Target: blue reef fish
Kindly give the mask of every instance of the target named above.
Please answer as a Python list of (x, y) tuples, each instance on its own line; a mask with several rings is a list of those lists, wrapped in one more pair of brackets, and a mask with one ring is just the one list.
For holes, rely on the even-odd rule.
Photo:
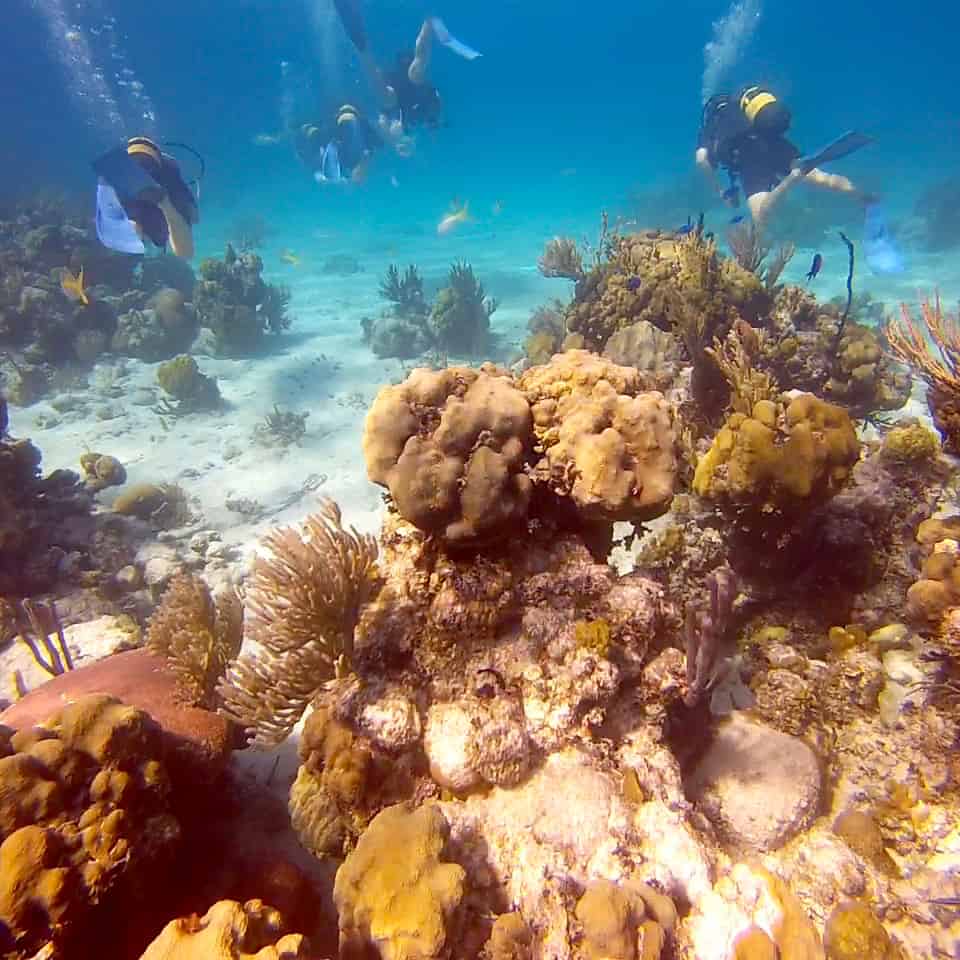
[(821, 253), (816, 253), (813, 257), (810, 268), (806, 275), (806, 280), (809, 282), (817, 276), (821, 270), (823, 261)]
[(626, 284), (627, 289), (632, 292), (636, 292), (641, 286), (641, 279), (636, 276), (632, 276), (627, 279)]
[(687, 235), (694, 230), (694, 224), (692, 220), (692, 217), (688, 216), (686, 224), (683, 225), (676, 230), (676, 233), (680, 235)]
[(731, 218), (729, 222), (732, 225), (738, 224), (742, 222), (746, 219), (746, 214), (741, 214)]

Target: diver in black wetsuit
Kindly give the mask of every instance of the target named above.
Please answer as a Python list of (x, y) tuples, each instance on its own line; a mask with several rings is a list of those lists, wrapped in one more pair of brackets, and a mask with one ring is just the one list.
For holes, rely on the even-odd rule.
[(381, 71), (369, 51), (365, 26), (357, 0), (333, 0), (340, 18), (379, 96), (383, 109), (378, 121), (378, 129), (383, 139), (391, 144), (399, 154), (408, 155), (412, 150), (411, 132), (418, 126), (438, 126), (442, 112), (442, 103), (439, 92), (426, 78), (434, 39), (464, 59), (475, 60), (480, 54), (451, 35), (440, 18), (431, 16), (424, 20), (418, 33), (414, 50), (400, 53), (391, 69), (385, 73)]
[(384, 141), (372, 124), (363, 117), (355, 107), (344, 103), (338, 110), (333, 122), (303, 123), (295, 134), (295, 149), (302, 162), (312, 170), (315, 179), (320, 183), (362, 182), (373, 154), (382, 146)]
[[(759, 86), (748, 86), (735, 96), (719, 95), (709, 99), (703, 109), (695, 159), (720, 195), (732, 206), (738, 206), (740, 191), (744, 194), (755, 225), (762, 227), (775, 205), (792, 186), (801, 181), (838, 192), (852, 195), (863, 202), (869, 202), (870, 196), (861, 192), (848, 178), (822, 171), (815, 164), (841, 158), (871, 141), (871, 137), (849, 132), (813, 157), (802, 157), (798, 148), (785, 137), (791, 121), (790, 111), (769, 91)], [(725, 190), (716, 176), (720, 167), (729, 174), (730, 184)]]

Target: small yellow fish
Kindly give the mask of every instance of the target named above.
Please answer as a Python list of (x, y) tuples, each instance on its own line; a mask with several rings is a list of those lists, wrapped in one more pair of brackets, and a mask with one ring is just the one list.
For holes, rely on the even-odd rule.
[(253, 144), (257, 146), (271, 146), (280, 143), (283, 138), (283, 134), (257, 133), (252, 140)]
[(468, 204), (464, 203), (462, 207), (458, 207), (455, 199), (453, 208), (441, 219), (437, 226), (437, 234), (442, 236), (450, 232), (460, 224), (469, 220)]
[(80, 302), (84, 305), (89, 305), (90, 301), (84, 287), (84, 271), (82, 265), (77, 276), (75, 276), (67, 269), (64, 270), (61, 279), (61, 287), (63, 292), (69, 299)]
[(300, 265), (300, 258), (293, 251), (286, 249), (280, 253), (280, 260), (285, 263), (295, 267)]

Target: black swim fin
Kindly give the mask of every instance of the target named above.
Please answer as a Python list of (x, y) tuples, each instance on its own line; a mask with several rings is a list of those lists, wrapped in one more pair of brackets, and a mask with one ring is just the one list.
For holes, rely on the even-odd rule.
[(367, 45), (367, 39), (364, 21), (360, 6), (360, 0), (334, 0), (334, 4), (344, 28), (358, 52), (365, 52)]
[(874, 138), (856, 131), (849, 131), (814, 154), (799, 158), (792, 163), (793, 170), (799, 170), (805, 175), (809, 173), (815, 168), (821, 165), (844, 157), (873, 142)]

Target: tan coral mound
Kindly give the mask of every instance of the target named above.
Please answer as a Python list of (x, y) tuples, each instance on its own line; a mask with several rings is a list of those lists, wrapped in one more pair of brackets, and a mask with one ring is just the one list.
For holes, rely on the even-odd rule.
[(672, 406), (657, 392), (642, 393), (640, 374), (635, 368), (621, 366), (582, 350), (571, 350), (554, 357), (549, 364), (525, 371), (519, 383), (531, 404), (538, 447), (543, 455), (535, 467), (535, 476), (546, 481), (554, 492), (569, 497), (585, 515), (611, 520), (649, 519), (664, 512), (672, 499), (677, 470), (676, 439)]
[(279, 913), (256, 899), (243, 904), (229, 900), (221, 900), (211, 906), (203, 917), (180, 918), (170, 921), (142, 955), (140, 960), (302, 960), (312, 957), (301, 934), (282, 934), (282, 920)]
[(500, 537), (526, 517), (532, 486), (523, 471), (530, 436), (531, 414), (525, 398), (507, 376), (499, 375), (491, 368), (478, 371), (467, 367), (453, 367), (438, 371), (417, 368), (402, 384), (381, 389), (367, 417), (362, 441), (369, 479), (388, 488), (400, 514), (422, 529), (441, 535), (448, 543), (476, 543)]
[(387, 808), (376, 816), (336, 874), (333, 897), (339, 917), (340, 957), (377, 957), (387, 960), (439, 960), (450, 957), (456, 944), (456, 914), (466, 888), (466, 873), (461, 866), (441, 860), (450, 827), (438, 807), (426, 806), (413, 810), (402, 804)]
[(698, 462), (693, 483), (696, 493), (709, 498), (762, 510), (781, 509), (827, 499), (840, 487), (859, 457), (859, 442), (846, 410), (804, 393), (784, 407), (767, 400), (754, 404), (752, 417), (737, 413), (732, 414), (714, 440), (710, 450)]
[(78, 949), (71, 939), (78, 926), (90, 922), (97, 907), (118, 889), (146, 881), (179, 839), (179, 825), (168, 811), (169, 786), (160, 760), (161, 730), (145, 713), (102, 695), (89, 695), (67, 706), (47, 720), (45, 726), (16, 732), (0, 727), (0, 939), (0, 953), (9, 958), (29, 957), (48, 943), (56, 950)]
[(677, 329), (695, 316), (702, 323), (708, 339), (730, 325), (739, 316), (751, 323), (770, 309), (772, 298), (758, 278), (731, 259), (719, 256), (713, 241), (694, 233), (679, 239), (638, 234), (616, 238), (608, 262), (597, 267), (578, 283), (574, 302), (568, 309), (566, 324), (569, 331), (583, 335), (587, 347), (600, 350), (615, 333), (639, 321), (649, 321), (661, 329)]

